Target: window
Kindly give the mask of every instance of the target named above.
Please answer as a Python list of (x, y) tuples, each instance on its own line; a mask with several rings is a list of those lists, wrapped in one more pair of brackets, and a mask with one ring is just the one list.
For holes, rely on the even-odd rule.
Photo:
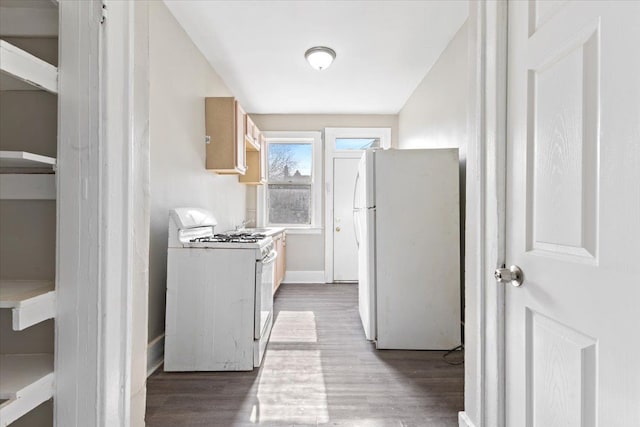
[(267, 182), (262, 199), (262, 208), (263, 224), (268, 225), (285, 226), (289, 228), (316, 228), (320, 226), (321, 192), (320, 162), (321, 158), (321, 141), (319, 132), (265, 132), (267, 144)]
[(350, 150), (365, 150), (371, 148), (380, 148), (380, 138), (335, 138), (335, 151)]

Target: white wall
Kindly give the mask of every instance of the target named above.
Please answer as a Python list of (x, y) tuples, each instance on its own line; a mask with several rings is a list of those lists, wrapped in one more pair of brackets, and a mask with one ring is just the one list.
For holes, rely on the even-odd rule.
[(399, 148), (440, 148), (459, 147), (463, 160), (466, 152), (468, 99), (469, 91), (468, 87), (467, 26), (466, 21), (455, 35), (436, 62), (409, 98), (400, 112), (398, 121), (399, 131)]
[[(468, 35), (469, 23), (465, 22), (452, 39), (441, 55), (409, 98), (400, 112), (398, 121), (399, 133), (399, 148), (439, 148), (458, 147), (460, 156), (460, 218), (465, 218), (466, 190), (466, 162), (468, 131), (468, 116), (470, 105)], [(464, 253), (465, 249), (465, 221), (461, 220), (460, 236), (461, 240), (461, 295), (465, 295)], [(472, 363), (465, 363), (468, 368)], [(465, 346), (466, 340), (470, 338), (465, 336)], [(465, 389), (466, 395), (470, 391)]]
[(149, 3), (150, 39), (150, 83), (151, 213), (149, 269), (149, 342), (164, 333), (168, 212), (172, 208), (183, 206), (198, 206), (212, 211), (218, 220), (217, 231), (225, 230), (245, 219), (246, 201), (246, 186), (239, 184), (237, 176), (221, 176), (205, 170), (205, 145), (204, 98), (208, 96), (232, 96), (228, 88), (208, 63), (161, 1), (153, 1)]
[[(460, 170), (461, 218), (464, 218), (465, 196), (466, 164), (468, 115), (469, 107), (468, 26), (466, 21), (455, 35), (436, 62), (409, 98), (400, 112), (398, 120), (399, 134), (399, 148), (459, 148), (460, 162)], [(461, 221), (461, 248), (464, 248), (464, 221)], [(461, 259), (461, 278), (464, 283), (464, 259)]]
[[(466, 154), (467, 150), (469, 97), (468, 34), (466, 21), (455, 35), (431, 69), (406, 102), (399, 114), (399, 148), (446, 148), (455, 147), (459, 148), (460, 162), (461, 219), (465, 214)], [(464, 283), (464, 259), (461, 259), (461, 278)], [(461, 248), (464, 248), (464, 226), (461, 228)]]
[[(278, 114), (271, 115), (263, 114), (250, 114), (254, 122), (262, 131), (318, 131), (323, 132), (324, 128), (331, 127), (391, 127), (392, 141), (392, 146), (397, 146), (398, 140), (398, 115), (344, 115)], [(295, 234), (289, 233), (287, 237), (287, 271), (324, 271), (324, 231), (320, 234)], [(250, 199), (255, 201), (255, 195), (250, 193)], [(322, 211), (324, 216), (324, 196)], [(324, 154), (322, 170), (324, 172)], [(249, 208), (251, 213), (252, 207), (250, 203)], [(253, 194), (256, 190), (250, 190)]]

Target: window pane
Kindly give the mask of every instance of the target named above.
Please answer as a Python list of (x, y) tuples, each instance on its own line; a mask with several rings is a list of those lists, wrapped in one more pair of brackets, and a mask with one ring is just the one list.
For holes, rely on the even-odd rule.
[(268, 222), (271, 224), (290, 224), (311, 225), (311, 185), (297, 184), (268, 184), (268, 197), (269, 215)]
[(268, 162), (269, 166), (268, 179), (269, 183), (281, 183), (310, 184), (312, 181), (311, 177), (312, 169), (312, 143), (269, 143), (268, 147)]
[(380, 148), (380, 142), (379, 138), (335, 138), (335, 150), (364, 150), (370, 148)]

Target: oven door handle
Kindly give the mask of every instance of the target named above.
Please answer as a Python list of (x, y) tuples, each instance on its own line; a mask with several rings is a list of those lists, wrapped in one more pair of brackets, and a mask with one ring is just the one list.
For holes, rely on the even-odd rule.
[(262, 259), (261, 263), (263, 264), (261, 265), (267, 265), (273, 263), (276, 259), (278, 255), (277, 251), (273, 250), (269, 253), (269, 255)]

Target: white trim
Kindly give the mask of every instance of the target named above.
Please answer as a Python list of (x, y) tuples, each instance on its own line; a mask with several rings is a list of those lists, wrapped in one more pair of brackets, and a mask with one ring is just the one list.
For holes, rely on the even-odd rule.
[(475, 427), (475, 426), (468, 417), (464, 411), (462, 411), (458, 413), (458, 417), (459, 427)]
[(164, 356), (165, 334), (163, 333), (147, 344), (147, 378), (151, 375), (161, 366), (164, 361)]
[(361, 138), (366, 137), (379, 138), (381, 147), (387, 150), (391, 145), (391, 128), (385, 127), (381, 128), (324, 128), (325, 146), (325, 169), (324, 173), (325, 181), (325, 192), (324, 196), (325, 200), (324, 224), (325, 234), (325, 258), (324, 262), (325, 270), (325, 282), (330, 283), (334, 282), (333, 255), (334, 251), (333, 238), (333, 200), (334, 186), (333, 177), (334, 173), (333, 168), (335, 158), (360, 158), (364, 152), (363, 150), (335, 150), (335, 140), (340, 137), (349, 138)]
[(100, 288), (105, 286), (100, 273), (101, 247), (103, 243), (99, 237), (99, 227), (104, 226), (100, 206), (102, 201), (99, 190), (100, 172), (102, 164), (99, 153), (102, 146), (100, 135), (100, 24), (102, 5), (99, 0), (80, 1), (62, 1), (59, 7), (60, 32), (59, 39), (59, 65), (64, 71), (59, 77), (58, 112), (57, 239), (56, 283), (65, 283), (57, 288), (55, 330), (55, 355), (54, 425), (73, 427), (89, 424), (102, 427), (100, 397), (104, 393), (100, 360), (101, 350), (99, 342), (101, 335), (100, 319), (106, 314), (101, 303)]
[[(312, 182), (312, 202), (311, 225), (307, 227), (294, 225), (288, 228), (286, 224), (268, 224), (267, 217), (266, 188), (268, 184), (268, 176), (266, 185), (258, 186), (257, 193), (257, 227), (283, 227), (289, 230), (301, 230), (306, 229), (311, 231), (322, 227), (322, 133), (315, 131), (264, 131), (263, 134), (265, 138), (267, 147), (270, 142), (294, 142), (304, 140), (312, 143), (313, 149)], [(315, 234), (317, 233), (311, 232), (307, 234)]]
[[(133, 303), (147, 298), (149, 212), (148, 151), (148, 27), (145, 2), (103, 1), (109, 16), (104, 20), (102, 0), (60, 1), (60, 64), (63, 71), (60, 75), (59, 112), (57, 250), (56, 283), (65, 285), (57, 287), (56, 345), (54, 409), (55, 425), (72, 427), (94, 425), (99, 427), (141, 425), (141, 420), (131, 420), (131, 396), (140, 395), (135, 381), (146, 374), (145, 357), (131, 357), (135, 348), (144, 354), (146, 346), (146, 305)], [(144, 331), (143, 342), (132, 342), (141, 327)]]
[(310, 284), (325, 284), (325, 271), (286, 271), (283, 283)]
[(504, 287), (497, 286), (493, 276), (494, 270), (504, 262), (504, 237), (506, 101), (506, 68), (507, 2), (493, 0), (470, 1), (470, 82), (469, 143), (467, 162), (466, 274), (465, 293), (466, 297), (465, 320), (465, 416), (469, 422), (473, 421), (478, 427), (504, 427), (505, 406), (504, 391), (505, 382), (504, 369)]

